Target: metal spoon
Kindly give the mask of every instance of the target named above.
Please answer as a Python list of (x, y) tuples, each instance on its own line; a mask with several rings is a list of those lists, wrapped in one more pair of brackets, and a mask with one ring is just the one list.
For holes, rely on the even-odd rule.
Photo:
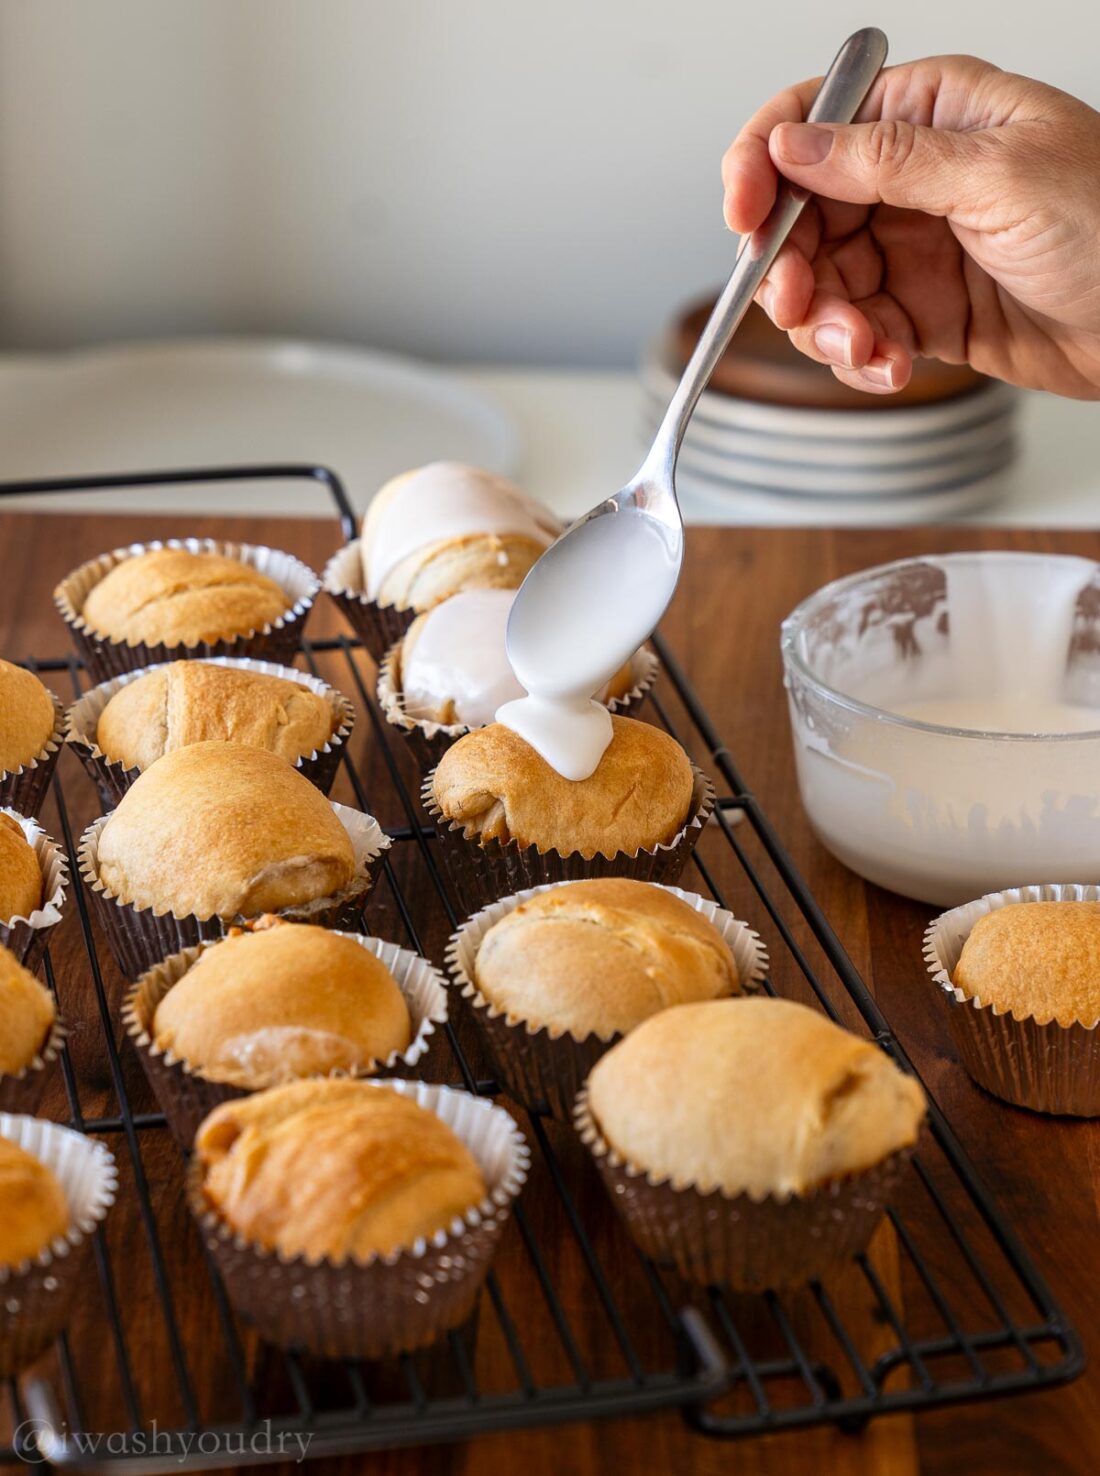
[[(675, 468), (684, 434), (699, 397), (758, 288), (809, 198), (809, 192), (780, 180), (774, 206), (762, 226), (745, 241), (730, 276), (701, 335), (639, 472), (627, 485), (574, 522), (532, 566), (513, 603), (507, 627), (507, 654), (522, 684), (539, 666), (553, 628), (566, 621), (572, 632), (589, 632), (603, 660), (595, 659), (592, 670), (602, 682), (623, 665), (652, 632), (674, 595), (683, 557), (683, 524), (675, 488)], [(839, 50), (808, 113), (807, 121), (846, 123), (852, 121), (885, 62), (888, 41), (880, 30), (868, 27), (853, 34)], [(634, 571), (636, 581), (647, 581), (646, 598), (637, 601), (637, 628), (628, 630), (631, 620), (615, 619), (613, 632), (607, 629), (607, 581), (629, 582), (629, 570), (614, 567), (614, 554), (627, 552), (606, 521), (609, 514), (640, 513), (657, 539), (631, 540), (630, 552), (641, 553), (646, 543), (661, 542), (661, 557)], [(594, 566), (605, 578), (593, 580)]]

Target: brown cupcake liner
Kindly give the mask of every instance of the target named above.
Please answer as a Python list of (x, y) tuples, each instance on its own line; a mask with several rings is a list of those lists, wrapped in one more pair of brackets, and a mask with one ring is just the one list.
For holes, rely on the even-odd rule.
[[(526, 900), (555, 888), (555, 884), (529, 889), (494, 903), (474, 915), (452, 936), (446, 955), (452, 983), (473, 1019), (495, 1077), (515, 1101), (528, 1110), (570, 1122), (578, 1093), (596, 1061), (624, 1036), (620, 1031), (606, 1036), (593, 1032), (582, 1038), (567, 1030), (555, 1032), (547, 1027), (534, 1027), (520, 1017), (507, 1014), (491, 1003), (476, 986), (476, 956), (488, 930)], [(741, 993), (758, 993), (767, 972), (768, 957), (761, 939), (748, 925), (701, 896), (671, 886), (665, 888), (711, 921), (730, 948), (736, 962)]]
[(44, 1041), (31, 1061), (17, 1073), (0, 1074), (0, 1113), (32, 1113), (36, 1111), (49, 1074), (63, 1047), (67, 1036), (67, 1029), (60, 1015), (56, 1014)]
[[(105, 813), (116, 806), (141, 773), (139, 768), (126, 768), (121, 762), (108, 760), (96, 741), (98, 723), (107, 704), (120, 689), (157, 668), (151, 667), (129, 672), (99, 684), (73, 703), (65, 716), (64, 741), (70, 745), (94, 783)], [(197, 658), (212, 664), (293, 681), (327, 700), (332, 710), (333, 732), (323, 747), (299, 758), (293, 765), (326, 796), (332, 787), (343, 749), (354, 728), (356, 711), (347, 697), (318, 678), (292, 667), (249, 658)]]
[(19, 1145), (54, 1171), (65, 1192), (71, 1218), (70, 1229), (33, 1259), (16, 1266), (0, 1266), (0, 1378), (9, 1378), (39, 1357), (65, 1328), (74, 1299), (82, 1286), (90, 1238), (111, 1207), (117, 1191), (117, 1173), (113, 1156), (101, 1143), (54, 1123), (25, 1116), (0, 1113), (0, 1135)]
[(201, 1162), (193, 1155), (187, 1175), (188, 1201), (235, 1310), (273, 1344), (331, 1358), (383, 1359), (424, 1347), (446, 1332), (462, 1325), (473, 1311), (492, 1256), (529, 1168), (529, 1150), (510, 1114), (486, 1100), (452, 1088), (398, 1079), (369, 1084), (375, 1089), (396, 1091), (436, 1114), (455, 1131), (477, 1159), (489, 1189), (488, 1197), (443, 1231), (409, 1249), (360, 1261), (310, 1261), (304, 1256), (286, 1257), (242, 1238), (210, 1207), (203, 1193)]
[(411, 607), (400, 608), (394, 605), (382, 605), (367, 597), (362, 562), (361, 539), (353, 539), (336, 552), (329, 561), (322, 574), (322, 587), (338, 607), (376, 664), (381, 663), (388, 649), (404, 635), (418, 613)]
[(421, 793), (422, 804), (435, 825), (438, 842), (438, 858), (456, 896), (462, 915), (467, 917), (500, 898), (543, 884), (604, 877), (624, 877), (661, 884), (674, 884), (685, 869), (715, 805), (715, 790), (707, 776), (692, 764), (694, 782), (691, 806), (686, 824), (671, 841), (632, 854), (621, 852), (611, 857), (598, 854), (589, 858), (576, 851), (565, 856), (555, 851), (540, 852), (536, 846), (521, 847), (514, 839), (504, 843), (494, 840), (467, 839), (462, 826), (446, 819), (433, 797), (434, 770), (425, 777)]
[(61, 1053), (68, 1033), (61, 1015), (55, 1014), (52, 1025), (46, 1033), (46, 1038), (21, 1072), (0, 1073), (0, 1111), (31, 1113), (37, 1111), (50, 1071)]
[(1100, 901), (1100, 886), (1084, 884), (1039, 884), (997, 892), (946, 912), (931, 922), (925, 934), (924, 955), (929, 974), (938, 986), (947, 1011), (950, 1029), (963, 1066), (981, 1087), (1006, 1101), (1042, 1113), (1088, 1117), (1100, 1116), (1100, 1034), (1095, 1023), (1064, 1026), (1055, 1021), (1003, 1012), (956, 987), (952, 980), (964, 944), (979, 918), (1002, 907), (1026, 902)]
[(868, 1170), (826, 1183), (805, 1195), (753, 1197), (747, 1193), (729, 1196), (717, 1189), (704, 1193), (691, 1186), (676, 1187), (667, 1179), (655, 1179), (626, 1161), (603, 1139), (590, 1108), (586, 1086), (575, 1102), (574, 1126), (594, 1161), (612, 1201), (638, 1247), (656, 1263), (672, 1267), (687, 1280), (703, 1285), (722, 1284), (747, 1292), (795, 1288), (817, 1279), (838, 1263), (864, 1251), (878, 1225), (912, 1150), (899, 1150)]
[[(238, 916), (233, 918), (185, 916), (181, 918), (170, 912), (159, 913), (119, 900), (100, 880), (97, 863), (99, 835), (110, 818), (110, 814), (95, 821), (85, 830), (78, 848), (77, 863), (94, 911), (105, 932), (121, 972), (134, 981), (160, 961), (199, 943), (223, 938), (231, 928), (243, 925), (248, 919)], [(307, 922), (338, 931), (356, 932), (368, 897), (391, 842), (374, 818), (329, 800), (351, 840), (356, 856), (356, 874), (351, 885), (337, 894), (280, 910), (276, 915), (291, 921)]]
[[(290, 554), (261, 545), (189, 538), (150, 541), (119, 548), (82, 564), (57, 585), (53, 601), (68, 626), (76, 651), (95, 682), (173, 660), (222, 656), (258, 658), (289, 666), (298, 650), (304, 627), (320, 585), (316, 572)], [(182, 548), (194, 553), (215, 553), (239, 560), (275, 581), (287, 594), (288, 608), (279, 618), (248, 634), (194, 645), (138, 642), (132, 645), (93, 633), (80, 614), (91, 589), (123, 560), (163, 547)]]
[(15, 917), (0, 923), (0, 945), (6, 947), (23, 966), (33, 973), (37, 970), (49, 941), (51, 931), (61, 920), (69, 877), (67, 857), (61, 847), (44, 832), (36, 821), (11, 809), (3, 810), (19, 823), (28, 842), (35, 850), (43, 880), (43, 903), (27, 917)]
[[(188, 1152), (201, 1121), (222, 1102), (245, 1097), (260, 1089), (207, 1079), (180, 1057), (156, 1045), (152, 1037), (154, 1015), (159, 1004), (211, 944), (207, 943), (188, 948), (148, 970), (128, 991), (120, 1017), (139, 1057), (151, 1087), (177, 1141)], [(379, 959), (394, 977), (410, 1011), (414, 1036), (408, 1048), (353, 1072), (332, 1072), (332, 1077), (378, 1078), (413, 1075), (429, 1048), (432, 1034), (447, 1018), (447, 991), (441, 974), (422, 956), (379, 939), (351, 933), (344, 934)]]
[[(395, 642), (387, 651), (379, 667), (377, 697), (385, 719), (402, 734), (422, 773), (432, 772), (450, 746), (472, 729), (462, 724), (443, 724), (430, 720), (414, 719), (405, 711), (403, 695), (395, 679), (399, 644)], [(632, 687), (619, 698), (611, 698), (605, 704), (610, 712), (622, 716), (633, 715), (644, 701), (659, 674), (660, 664), (656, 654), (643, 647), (631, 660)]]
[(0, 808), (10, 808), (30, 817), (37, 817), (45, 800), (55, 769), (64, 733), (64, 707), (55, 694), (47, 689), (54, 708), (55, 717), (53, 730), (42, 750), (31, 760), (17, 769), (0, 773)]

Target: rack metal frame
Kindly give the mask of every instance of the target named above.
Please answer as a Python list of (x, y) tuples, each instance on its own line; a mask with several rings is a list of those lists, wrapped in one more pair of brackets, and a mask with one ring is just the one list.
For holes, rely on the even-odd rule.
[[(753, 1354), (738, 1300), (717, 1286), (695, 1300), (674, 1278), (642, 1260), (648, 1303), (644, 1308), (620, 1306), (550, 1134), (537, 1117), (529, 1125), (601, 1313), (600, 1338), (613, 1344), (626, 1375), (597, 1374), (594, 1353), (557, 1295), (547, 1256), (521, 1198), (515, 1216), (532, 1288), (548, 1312), (572, 1377), (540, 1384), (524, 1352), (523, 1319), (494, 1273), (488, 1279), (481, 1315), (493, 1314), (508, 1349), (515, 1386), (487, 1393), (478, 1387), (472, 1358), (460, 1334), (447, 1339), (457, 1393), (436, 1397), (409, 1356), (398, 1361), (403, 1392), (381, 1403), (371, 1398), (359, 1366), (343, 1366), (349, 1397), (338, 1409), (317, 1402), (304, 1361), (284, 1354), (290, 1408), (262, 1422), (233, 1315), (212, 1267), (209, 1285), (240, 1409), (238, 1422), (204, 1420), (190, 1369), (198, 1350), (185, 1348), (141, 1146), (146, 1135), (165, 1131), (160, 1113), (135, 1110), (129, 1099), (87, 905), (74, 868), (71, 907), (79, 916), (117, 1114), (87, 1117), (68, 1052), (60, 1059), (73, 1129), (115, 1139), (129, 1161), (134, 1193), (112, 1212), (140, 1217), (184, 1420), (159, 1432), (163, 1443), (154, 1453), (137, 1438), (159, 1414), (143, 1407), (119, 1304), (118, 1276), (102, 1232), (95, 1238), (94, 1257), (104, 1317), (102, 1348), (78, 1348), (64, 1335), (57, 1343), (58, 1384), (36, 1377), (6, 1385), (8, 1427), (37, 1422), (36, 1446), (0, 1443), (0, 1464), (29, 1458), (81, 1469), (143, 1473), (213, 1466), (279, 1458), (242, 1448), (262, 1423), (271, 1441), (308, 1432), (310, 1457), (465, 1438), (486, 1432), (679, 1408), (690, 1425), (705, 1436), (730, 1438), (832, 1422), (853, 1431), (883, 1412), (919, 1410), (1066, 1383), (1083, 1370), (1081, 1342), (931, 1097), (928, 1141), (910, 1171), (923, 1196), (920, 1217), (890, 1210), (900, 1258), (939, 1319), (936, 1332), (913, 1329), (868, 1256), (857, 1257), (854, 1272), (888, 1344), (870, 1359), (823, 1284), (808, 1288), (797, 1318), (785, 1298), (768, 1293), (756, 1305), (769, 1330), (767, 1355)], [(913, 1065), (787, 852), (671, 650), (655, 636), (664, 672), (692, 732), (677, 724), (661, 688), (649, 698), (656, 718), (686, 745), (704, 748), (722, 792), (714, 824), (821, 1009), (836, 1020), (843, 995), (854, 1005), (872, 1038), (908, 1072)], [(433, 852), (433, 835), (395, 757), (400, 736), (387, 726), (354, 658), (358, 642), (341, 637), (301, 646), (310, 670), (321, 652), (342, 659), (347, 685), (366, 715), (406, 821), (388, 829), (396, 847), (412, 847), (450, 927), (460, 921)], [(0, 483), (0, 501), (20, 495), (210, 483), (305, 480), (327, 490), (348, 539), (357, 531), (355, 515), (338, 476), (322, 466), (283, 463)], [(128, 1426), (110, 1451), (90, 1454), (82, 1442), (81, 1366), (85, 1358), (112, 1357)], [(926, 1217), (967, 1277), (966, 1306), (946, 1287), (919, 1242)], [(633, 1318), (654, 1319), (666, 1333), (660, 1367), (648, 1366), (630, 1333)], [(383, 874), (410, 947), (422, 947), (412, 910), (389, 861)], [(88, 684), (75, 656), (27, 659), (31, 669), (68, 675), (75, 696)], [(446, 1030), (458, 1078), (470, 1091), (495, 1095), (496, 1083), (477, 1080), (451, 1026)], [(833, 1363), (814, 1356), (797, 1324), (807, 1316), (819, 1319), (837, 1353)], [(835, 982), (814, 966), (784, 912), (791, 904), (807, 925)], [(688, 882), (726, 904), (711, 867), (700, 853)], [(60, 780), (54, 779), (62, 840), (71, 858), (77, 843)], [(346, 753), (344, 764), (359, 805), (370, 808), (361, 776)], [(968, 1207), (969, 1230), (948, 1202), (960, 1194)], [(778, 881), (768, 881), (752, 850), (760, 849)], [(59, 987), (48, 951), (44, 970), (50, 988)], [(1009, 1310), (1023, 1298), (1028, 1316)], [(0, 1430), (6, 1394), (0, 1386)], [(637, 1255), (623, 1237), (623, 1255)]]

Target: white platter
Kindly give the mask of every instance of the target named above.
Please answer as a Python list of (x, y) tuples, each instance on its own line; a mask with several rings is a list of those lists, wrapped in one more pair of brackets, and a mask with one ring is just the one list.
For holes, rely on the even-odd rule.
[[(1016, 393), (1004, 384), (992, 383), (968, 394), (947, 401), (896, 409), (854, 410), (819, 410), (772, 405), (709, 392), (702, 394), (696, 414), (712, 425), (775, 436), (849, 440), (861, 442), (940, 434), (982, 422), (1012, 404)], [(661, 340), (644, 351), (640, 368), (642, 381), (648, 391), (667, 405), (679, 377), (671, 370), (667, 340)]]
[(737, 490), (685, 469), (677, 475), (677, 486), (686, 522), (754, 526), (813, 526), (882, 527), (940, 523), (988, 509), (1002, 499), (1007, 489), (1004, 471), (965, 486), (936, 493), (877, 498), (802, 496)]
[[(1017, 419), (1015, 404), (1009, 404), (981, 423), (918, 438), (899, 438), (894, 441), (804, 437), (748, 432), (707, 421), (697, 410), (688, 428), (685, 444), (714, 453), (740, 458), (766, 460), (776, 465), (887, 468), (916, 466), (987, 450), (1001, 443), (1009, 435)], [(644, 399), (647, 422), (655, 427), (667, 403), (646, 392)]]
[[(936, 492), (985, 477), (1008, 466), (1015, 451), (1015, 441), (1009, 429), (997, 442), (965, 455), (928, 463), (885, 466), (796, 464), (717, 453), (697, 443), (689, 432), (680, 454), (679, 467), (742, 491), (773, 491), (783, 494), (872, 498)], [(652, 436), (656, 424), (645, 424), (642, 437)]]
[[(490, 397), (437, 369), (395, 356), (349, 346), (254, 338), (230, 338), (118, 344), (63, 354), (0, 357), (0, 475), (4, 480), (257, 462), (320, 462), (338, 473), (359, 510), (390, 475), (439, 457), (460, 460), (514, 475), (521, 451), (514, 422)], [(242, 483), (234, 489), (234, 506), (242, 511), (323, 515), (331, 505), (322, 491), (308, 492), (300, 482), (278, 485)], [(184, 489), (164, 494), (164, 508), (224, 512), (225, 496), (216, 489)], [(135, 506), (133, 493), (80, 494), (75, 504), (90, 511)], [(73, 499), (60, 494), (49, 506), (74, 506)]]

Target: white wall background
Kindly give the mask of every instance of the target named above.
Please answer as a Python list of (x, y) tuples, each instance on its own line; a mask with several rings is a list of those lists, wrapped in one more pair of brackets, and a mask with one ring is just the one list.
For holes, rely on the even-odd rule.
[(1100, 105), (1100, 7), (1077, 0), (881, 0), (877, 6), (845, 0), (664, 0), (127, 0), (0, 0), (0, 348), (50, 348), (120, 337), (223, 331), (271, 332), (355, 340), (436, 357), (555, 363), (625, 364), (673, 306), (724, 275), (734, 248), (720, 221), (719, 157), (742, 118), (782, 83), (820, 71), (848, 30), (875, 21), (889, 32), (894, 60), (943, 51), (969, 51), (1048, 80)]

